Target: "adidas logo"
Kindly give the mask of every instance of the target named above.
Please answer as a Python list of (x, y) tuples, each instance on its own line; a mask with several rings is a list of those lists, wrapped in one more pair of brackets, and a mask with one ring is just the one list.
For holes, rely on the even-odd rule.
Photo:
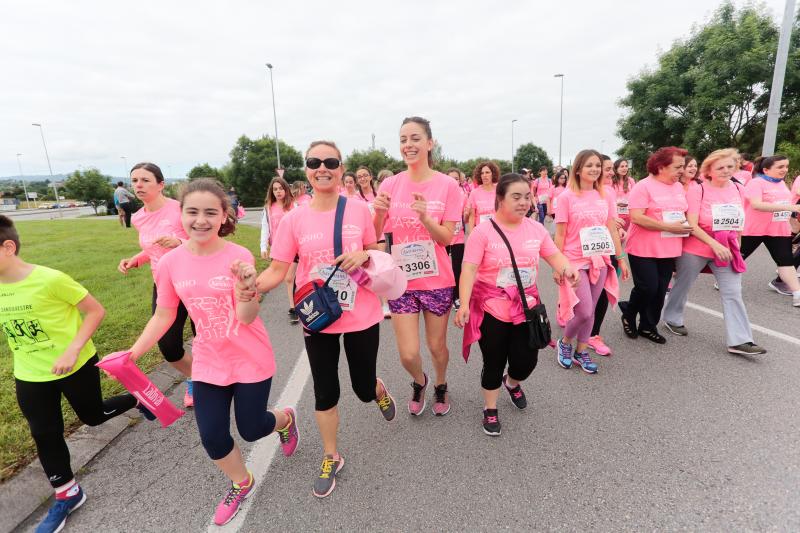
[(313, 311), (313, 301), (308, 301), (303, 304), (301, 308), (301, 311), (304, 315), (309, 316)]

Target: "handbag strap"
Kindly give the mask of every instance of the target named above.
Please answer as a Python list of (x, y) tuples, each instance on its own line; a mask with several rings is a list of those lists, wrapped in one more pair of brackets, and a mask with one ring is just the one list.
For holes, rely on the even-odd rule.
[(527, 317), (529, 310), (525, 293), (520, 274), (516, 263), (514, 254), (510, 243), (505, 235), (496, 222), (490, 218), (490, 221), (504, 242), (507, 247), (510, 257), (517, 284), (518, 289), (523, 309)]
[[(334, 256), (338, 257), (343, 253), (342, 234), (342, 228), (345, 209), (347, 199), (343, 196), (339, 196), (336, 208), (334, 224), (334, 233), (333, 237), (334, 243)], [(333, 269), (323, 285), (323, 286), (327, 286), (339, 268), (339, 264), (337, 262)]]

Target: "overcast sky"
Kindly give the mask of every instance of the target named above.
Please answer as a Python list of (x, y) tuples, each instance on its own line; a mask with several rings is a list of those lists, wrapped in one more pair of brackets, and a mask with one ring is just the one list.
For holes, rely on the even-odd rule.
[[(196, 163), (223, 164), (240, 134), (256, 137), (274, 132), (267, 62), (273, 63), (279, 137), (302, 151), (312, 139), (334, 139), (345, 153), (370, 147), (373, 132), (378, 146), (399, 158), (397, 136), (401, 119), (412, 114), (428, 118), (446, 156), (463, 159), (480, 156), (511, 158), (511, 120), (516, 118), (515, 143), (533, 142), (543, 147), (557, 163), (560, 83), (553, 74), (565, 73), (563, 162), (579, 150), (590, 146), (611, 153), (621, 145), (614, 132), (622, 111), (617, 105), (629, 78), (657, 61), (658, 53), (690, 33), (692, 24), (705, 22), (720, 3), (712, 0), (673, 0), (667, 4), (648, 0), (474, 1), (409, 1), (394, 3), (357, 1), (235, 2), (177, 1), (143, 2), (5, 0), (0, 38), (1, 81), (0, 86), (0, 176), (18, 175), (16, 153), (21, 153), (25, 175), (48, 174), (39, 131), (30, 124), (41, 121), (55, 174), (91, 166), (118, 177), (136, 161), (156, 161), (170, 178), (180, 178)], [(782, 0), (769, 0), (764, 4), (777, 21), (784, 11)]]

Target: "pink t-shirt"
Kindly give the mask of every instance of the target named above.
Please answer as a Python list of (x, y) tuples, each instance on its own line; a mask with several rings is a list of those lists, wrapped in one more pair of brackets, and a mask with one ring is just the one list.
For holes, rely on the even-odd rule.
[(470, 192), (467, 202), (467, 207), (475, 212), (475, 225), (481, 224), (481, 219), (486, 220), (489, 215), (493, 215), (495, 212), (496, 185), (493, 185), (491, 189), (487, 191), (481, 185)]
[(552, 182), (549, 178), (542, 179), (541, 176), (532, 181), (532, 192), (537, 198), (539, 203), (546, 203), (545, 199), (542, 198), (543, 195), (547, 196), (548, 201), (552, 194), (553, 185)]
[(261, 319), (257, 318), (250, 324), (241, 323), (236, 317), (234, 290), (235, 280), (230, 271), (231, 264), (237, 259), (254, 265), (253, 255), (242, 246), (226, 241), (223, 249), (211, 255), (201, 256), (192, 254), (184, 243), (162, 257), (156, 276), (158, 296), (157, 306), (175, 308), (182, 301), (196, 327), (196, 334), (192, 347), (192, 380), (223, 386), (235, 383), (255, 383), (272, 377), (276, 369), (271, 342)]
[[(477, 280), (498, 287), (517, 286), (507, 246), (490, 222), (477, 226), (469, 236), (465, 246), (464, 261), (478, 266), (477, 273)], [(499, 224), (514, 250), (515, 259), (525, 288), (536, 283), (540, 257), (548, 257), (559, 252), (544, 226), (531, 218), (524, 218), (515, 230)], [(499, 320), (507, 322), (512, 322), (510, 300), (503, 298), (489, 298), (483, 304), (483, 309)]]
[(375, 199), (375, 197), (376, 197), (374, 193), (370, 191), (366, 191), (368, 192), (363, 193), (363, 197), (360, 192), (359, 195), (361, 199), (366, 201), (371, 204)]
[[(271, 250), (271, 258), (289, 263), (299, 254), (299, 260), (296, 275), (296, 286), (300, 288), (310, 281), (326, 279), (335, 258), (333, 236), (335, 217), (335, 209), (323, 212), (317, 211), (308, 206), (303, 206), (288, 213), (279, 228)], [(349, 275), (341, 271), (334, 275), (332, 286), (339, 294), (344, 312), (340, 318), (322, 332), (326, 333), (340, 333), (364, 330), (383, 320), (381, 302), (375, 294), (356, 283)], [(342, 243), (343, 253), (362, 249), (377, 242), (372, 217), (365, 201), (347, 201), (342, 228)]]
[(792, 195), (791, 202), (792, 204), (796, 204), (800, 198), (800, 176), (796, 176), (794, 180), (791, 190)]
[(788, 207), (791, 201), (792, 195), (784, 180), (774, 183), (759, 177), (755, 177), (744, 187), (745, 207), (745, 225), (742, 235), (749, 236), (791, 236), (791, 227), (786, 212), (777, 213), (758, 211), (753, 208), (749, 200), (753, 199), (772, 204), (786, 203)]
[(557, 199), (566, 189), (564, 186), (558, 186), (553, 188), (552, 193), (551, 204), (553, 207), (554, 211), (557, 207), (558, 202)]
[[(451, 177), (435, 171), (431, 178), (423, 182), (413, 182), (406, 171), (384, 179), (378, 192), (387, 192), (391, 199), (384, 229), (385, 233), (392, 233), (393, 255), (406, 257), (410, 260), (417, 258), (426, 260), (418, 262), (432, 267), (431, 259), (435, 259), (435, 264), (439, 274), (428, 274), (433, 270), (415, 271), (404, 270), (409, 278), (407, 290), (431, 290), (455, 286), (455, 282), (451, 264), (446, 252), (445, 246), (433, 241), (428, 231), (420, 221), (417, 213), (410, 208), (414, 200), (412, 193), (422, 194), (426, 200), (428, 215), (440, 224), (444, 222), (458, 222), (461, 218), (462, 202), (458, 184)], [(435, 257), (427, 257), (432, 245)], [(422, 272), (423, 277), (414, 277)]]
[[(454, 235), (451, 244), (463, 244), (465, 241), (464, 232), (464, 220), (463, 216), (456, 224), (454, 230)], [(469, 196), (460, 186), (459, 188), (459, 192), (461, 196), (462, 205), (461, 209), (463, 213), (467, 210), (467, 203)]]
[(734, 173), (734, 177), (743, 185), (748, 184), (752, 179), (752, 172), (743, 169)]
[(166, 203), (159, 209), (155, 211), (148, 211), (144, 208), (140, 209), (132, 215), (131, 220), (139, 235), (139, 244), (143, 252), (149, 257), (150, 267), (155, 281), (157, 267), (161, 257), (172, 250), (153, 243), (158, 239), (165, 236), (176, 237), (183, 241), (189, 240), (181, 222), (181, 211), (180, 202), (170, 198), (166, 198)]
[(624, 206), (628, 205), (630, 194), (636, 184), (635, 180), (628, 176), (627, 181), (628, 188), (626, 193), (623, 182), (612, 185), (613, 189), (614, 189), (616, 201), (618, 205), (617, 214), (622, 218), (629, 218), (628, 208), (624, 207)]
[(312, 198), (307, 194), (303, 194), (296, 198), (295, 199), (295, 205), (298, 206), (306, 205), (310, 203)]
[(287, 213), (282, 204), (277, 202), (272, 204), (269, 208), (269, 216), (270, 232), (271, 242), (275, 243), (274, 242), (274, 237), (277, 233), (278, 228), (280, 223)]
[[(682, 183), (678, 182), (668, 185), (656, 180), (653, 176), (649, 176), (638, 182), (629, 195), (629, 209), (645, 209), (644, 214), (658, 221), (665, 221), (665, 212), (669, 218), (670, 213), (685, 213), (688, 207)], [(661, 232), (649, 230), (635, 224), (631, 224), (626, 247), (626, 252), (640, 257), (663, 258), (677, 257), (681, 255), (683, 246), (682, 237), (663, 237)]]
[[(558, 198), (557, 206), (555, 210), (555, 223), (566, 223), (566, 233), (563, 248), (563, 252), (573, 265), (578, 267), (590, 265), (591, 257), (584, 257), (582, 248), (581, 229), (598, 226), (606, 227), (609, 220), (614, 218), (616, 211), (613, 192), (609, 192), (609, 188), (605, 188), (603, 197), (598, 190), (583, 191), (577, 193), (570, 189), (566, 189)], [(612, 239), (612, 244), (607, 253), (601, 255), (611, 255), (615, 253)], [(587, 245), (592, 244), (587, 241)]]
[[(701, 228), (713, 238), (713, 211), (725, 205), (736, 205), (744, 214), (743, 201), (741, 193), (742, 188), (731, 181), (724, 187), (715, 187), (707, 182), (690, 188), (687, 194), (688, 214), (698, 215), (698, 221)], [(704, 243), (694, 236), (690, 236), (684, 239), (683, 251), (703, 257), (714, 258), (715, 255), (711, 247)]]

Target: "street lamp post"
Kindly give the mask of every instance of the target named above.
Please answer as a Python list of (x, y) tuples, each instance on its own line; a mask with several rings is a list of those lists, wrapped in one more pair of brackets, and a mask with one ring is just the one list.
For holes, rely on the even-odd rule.
[(29, 204), (30, 200), (27, 191), (26, 184), (24, 179), (24, 175), (21, 163), (21, 159), (22, 153), (18, 153), (16, 154), (20, 176), (23, 186), (26, 203), (29, 208), (30, 206)]
[(516, 121), (517, 123), (517, 119), (512, 119), (511, 124), (511, 163), (512, 167), (511, 170), (513, 174), (515, 170), (514, 153), (515, 144), (514, 141), (514, 125)]
[(269, 69), (270, 77), (271, 92), (272, 96), (273, 114), (274, 121), (275, 137), (277, 160), (277, 165), (279, 169), (281, 168), (280, 155), (278, 135), (277, 119), (275, 101), (274, 90), (273, 71), (272, 73), (273, 65), (270, 63), (266, 63), (267, 68)]
[(33, 126), (39, 128), (44, 148), (49, 171), (55, 195), (56, 206), (60, 213), (61, 206), (56, 183), (53, 174), (52, 168), (47, 149), (45, 139), (43, 132), (43, 128), (42, 124), (38, 123), (32, 123)]
[(561, 78), (561, 88), (560, 111), (560, 116), (559, 139), (559, 167), (562, 163), (562, 150), (563, 128), (563, 108), (564, 86), (564, 73), (553, 75), (557, 78)]
[(795, 17), (795, 0), (786, 0), (785, 8), (775, 61), (772, 84), (770, 90), (770, 97), (762, 152), (762, 156), (769, 156), (774, 154), (779, 119), (785, 72), (793, 24)]

